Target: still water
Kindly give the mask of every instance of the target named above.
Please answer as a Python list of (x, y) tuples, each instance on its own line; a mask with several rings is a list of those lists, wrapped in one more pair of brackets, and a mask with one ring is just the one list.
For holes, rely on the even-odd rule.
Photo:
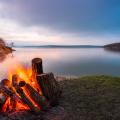
[(43, 63), (44, 71), (47, 72), (52, 72), (57, 75), (81, 76), (88, 75), (102, 75), (100, 74), (109, 75), (120, 76), (120, 53), (115, 53), (107, 51), (106, 51), (102, 48), (78, 48), (74, 49), (70, 48), (46, 48), (14, 48), (17, 50), (12, 54), (8, 55), (6, 59), (0, 62), (0, 79), (7, 77), (8, 72), (12, 69), (17, 62), (26, 68), (27, 68), (31, 66), (31, 60), (36, 57), (39, 57), (43, 59)]

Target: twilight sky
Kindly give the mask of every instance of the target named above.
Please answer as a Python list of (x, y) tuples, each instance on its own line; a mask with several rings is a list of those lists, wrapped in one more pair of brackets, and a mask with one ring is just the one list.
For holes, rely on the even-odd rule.
[(38, 45), (59, 44), (65, 44), (63, 45), (70, 44), (86, 44), (101, 45), (113, 42), (120, 42), (120, 0), (0, 0), (0, 37), (1, 37), (9, 42), (9, 41), (13, 41), (17, 44), (23, 44), (36, 45), (40, 44)]

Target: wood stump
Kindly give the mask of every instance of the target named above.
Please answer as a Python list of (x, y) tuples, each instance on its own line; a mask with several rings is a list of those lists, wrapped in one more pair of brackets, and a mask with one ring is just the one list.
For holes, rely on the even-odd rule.
[(49, 102), (50, 100), (50, 104), (53, 106), (54, 106), (58, 104), (58, 100), (61, 94), (61, 91), (59, 85), (55, 79), (53, 73), (49, 73), (45, 74), (37, 75), (37, 78), (36, 78), (39, 85), (40, 86), (44, 96), (48, 99)]
[(40, 58), (36, 58), (32, 59), (32, 73), (36, 75), (43, 74), (43, 70), (42, 59)]
[(40, 88), (41, 88), (42, 91), (44, 96), (45, 96), (52, 106), (54, 106), (58, 104), (58, 100), (61, 94), (61, 92), (60, 87), (58, 83), (54, 77), (53, 73), (43, 73), (43, 69), (42, 60), (41, 58), (34, 58), (32, 61), (32, 68), (33, 74), (34, 74), (36, 79), (38, 83)]

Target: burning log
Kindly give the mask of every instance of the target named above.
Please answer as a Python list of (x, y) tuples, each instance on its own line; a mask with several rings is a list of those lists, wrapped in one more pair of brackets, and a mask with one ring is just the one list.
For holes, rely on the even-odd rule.
[(10, 87), (11, 87), (11, 84), (9, 80), (7, 79), (3, 79), (0, 84), (3, 86)]
[(7, 96), (11, 97), (11, 95), (12, 97), (14, 93), (12, 92), (14, 91), (12, 91), (8, 88), (4, 86), (0, 85), (0, 89), (2, 92), (3, 93)]
[(2, 93), (0, 93), (0, 105), (5, 102), (6, 98), (6, 96)]
[(36, 113), (40, 112), (39, 111), (39, 109), (33, 105), (33, 104), (27, 97), (23, 91), (23, 89), (19, 87), (16, 89), (17, 92), (20, 96), (22, 100), (25, 104), (29, 106), (30, 110)]
[(38, 83), (41, 88), (42, 91), (44, 95), (48, 100), (52, 106), (54, 106), (58, 104), (58, 98), (60, 97), (61, 93), (60, 87), (58, 83), (55, 79), (53, 73), (49, 73), (47, 74), (43, 74), (39, 75), (38, 74), (36, 78)]
[(25, 89), (26, 91), (27, 89), (27, 92), (32, 99), (38, 104), (42, 111), (43, 110), (47, 110), (48, 107), (49, 109), (49, 103), (46, 98), (42, 95), (39, 94), (34, 88), (29, 85), (31, 84), (29, 84), (24, 81), (20, 81), (19, 85), (20, 87), (24, 87)]
[(40, 58), (34, 58), (32, 61), (32, 70), (33, 74), (38, 75), (39, 74), (43, 74), (43, 72), (42, 59)]
[[(8, 100), (8, 98), (10, 99), (10, 106), (9, 106), (9, 110), (11, 110), (14, 111), (16, 107), (16, 101), (20, 102), (21, 103), (24, 104), (19, 96), (16, 95), (13, 91), (12, 89), (8, 88), (5, 86), (0, 85), (0, 89), (2, 93), (4, 94), (6, 97), (5, 101), (5, 100), (3, 105), (5, 104), (6, 100)], [(12, 107), (10, 108), (10, 107)], [(11, 108), (13, 108), (11, 109)]]
[(18, 76), (17, 75), (13, 75), (12, 78), (12, 84), (15, 89), (17, 89), (19, 87), (18, 82)]
[(28, 98), (21, 87), (19, 87), (18, 83), (17, 85), (18, 77), (17, 75), (13, 75), (12, 79), (12, 83), (13, 85), (16, 90), (16, 91), (20, 96), (22, 100), (30, 109), (32, 111), (36, 113), (39, 112), (39, 109), (33, 105), (33, 104)]
[(5, 103), (7, 99), (7, 96), (1, 92), (0, 95), (0, 112), (2, 112), (2, 109), (1, 109)]
[(16, 98), (15, 100), (13, 96), (11, 96), (10, 99), (10, 109), (11, 111), (15, 111), (16, 109), (17, 103)]
[(20, 97), (16, 94), (10, 89), (4, 86), (1, 86), (0, 84), (0, 89), (2, 92), (3, 93), (7, 96), (9, 97), (13, 97), (15, 99), (19, 102), (22, 102), (23, 103)]

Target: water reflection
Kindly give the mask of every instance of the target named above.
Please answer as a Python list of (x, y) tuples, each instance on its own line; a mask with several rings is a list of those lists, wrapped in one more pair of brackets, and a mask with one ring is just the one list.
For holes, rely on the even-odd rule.
[(104, 49), (105, 51), (117, 54), (120, 54), (120, 50), (113, 50), (105, 48)]
[(115, 75), (119, 76), (120, 74), (120, 55), (108, 52), (101, 48), (93, 48), (67, 49), (56, 49), (58, 48), (51, 49), (47, 49), (41, 48), (43, 49), (21, 48), (17, 48), (13, 55), (14, 56), (10, 55), (1, 63), (0, 64), (0, 77), (1, 79), (8, 76), (7, 75), (8, 71), (10, 71), (12, 67), (13, 69), (15, 63), (19, 63), (23, 65), (25, 67), (30, 67), (31, 65), (31, 59), (35, 58), (36, 57), (41, 57), (43, 60), (44, 71), (47, 72), (53, 72), (57, 75), (85, 75), (100, 74)]

